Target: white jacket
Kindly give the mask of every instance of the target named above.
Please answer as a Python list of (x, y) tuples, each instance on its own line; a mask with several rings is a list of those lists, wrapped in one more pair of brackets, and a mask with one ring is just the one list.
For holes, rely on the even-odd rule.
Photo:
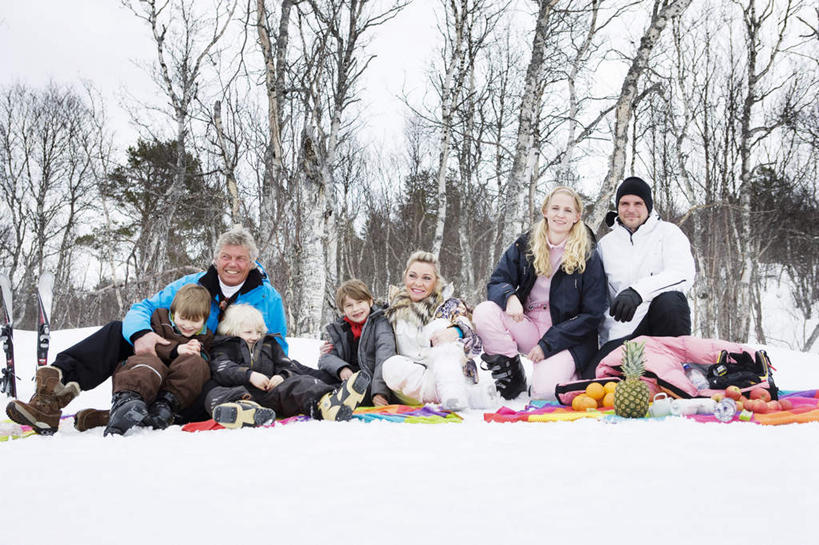
[(610, 304), (621, 291), (631, 287), (643, 298), (630, 322), (618, 322), (606, 311), (600, 329), (600, 344), (631, 334), (647, 313), (650, 302), (661, 293), (672, 291), (688, 292), (695, 278), (695, 265), (688, 238), (676, 225), (662, 220), (653, 211), (646, 222), (633, 234), (616, 219), (613, 230), (601, 238), (597, 247), (606, 273)]

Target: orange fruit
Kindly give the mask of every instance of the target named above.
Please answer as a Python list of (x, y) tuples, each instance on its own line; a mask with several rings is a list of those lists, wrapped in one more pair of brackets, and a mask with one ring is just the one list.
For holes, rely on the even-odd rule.
[(613, 394), (616, 388), (618, 383), (611, 381), (613, 382), (608, 382), (604, 385), (604, 389), (606, 393), (611, 393)]
[(580, 394), (573, 399), (572, 404), (572, 408), (576, 411), (585, 411), (588, 409), (597, 409), (597, 401), (585, 394)]
[(607, 393), (606, 393), (602, 401), (602, 407), (611, 408), (614, 406), (614, 392), (609, 392)]
[(604, 387), (600, 383), (596, 382), (592, 382), (586, 387), (585, 391), (588, 396), (595, 400), (599, 400), (603, 398), (605, 394)]

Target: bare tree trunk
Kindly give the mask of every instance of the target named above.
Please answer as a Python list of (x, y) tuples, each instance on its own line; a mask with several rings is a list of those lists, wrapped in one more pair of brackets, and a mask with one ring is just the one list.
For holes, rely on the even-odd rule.
[(235, 176), (236, 159), (235, 156), (231, 157), (227, 145), (223, 125), (221, 111), (221, 101), (217, 100), (214, 104), (213, 111), (213, 119), (217, 136), (217, 141), (223, 165), (223, 172), (231, 205), (231, 220), (234, 225), (241, 225), (240, 216), (241, 201)]
[(624, 79), (620, 95), (615, 106), (615, 126), (613, 138), (613, 150), (610, 156), (609, 168), (598, 196), (588, 217), (587, 223), (595, 230), (600, 225), (608, 209), (608, 203), (618, 182), (622, 180), (625, 167), (628, 127), (632, 116), (639, 78), (648, 66), (649, 57), (669, 20), (682, 14), (692, 0), (655, 0), (651, 21), (642, 38), (638, 50)]
[(511, 205), (502, 212), (505, 221), (504, 240), (510, 241), (526, 228), (530, 212), (528, 208), (528, 187), (534, 173), (537, 151), (537, 142), (535, 137), (540, 109), (541, 84), (540, 79), (543, 70), (547, 28), (552, 9), (558, 0), (541, 0), (539, 12), (535, 28), (531, 57), (526, 74), (523, 97), (520, 108), (517, 138), (514, 158), (507, 186), (507, 201), (511, 201)]

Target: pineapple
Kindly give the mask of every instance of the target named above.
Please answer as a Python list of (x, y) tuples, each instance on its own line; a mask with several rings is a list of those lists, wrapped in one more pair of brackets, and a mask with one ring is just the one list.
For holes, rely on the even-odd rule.
[(623, 346), (622, 370), (625, 376), (625, 380), (617, 385), (614, 397), (614, 407), (616, 415), (629, 418), (640, 418), (645, 417), (648, 410), (650, 398), (650, 392), (648, 387), (640, 378), (644, 373), (645, 369), (644, 360), (644, 343), (637, 343), (629, 340)]

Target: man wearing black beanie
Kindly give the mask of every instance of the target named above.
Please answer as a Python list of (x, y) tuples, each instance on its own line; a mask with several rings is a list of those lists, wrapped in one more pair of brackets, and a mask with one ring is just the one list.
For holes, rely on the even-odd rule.
[(693, 283), (695, 275), (695, 266), (688, 239), (676, 225), (663, 221), (653, 209), (653, 200), (650, 186), (640, 177), (629, 177), (622, 182), (616, 192), (617, 212), (610, 212), (605, 219), (612, 230), (600, 239), (597, 248), (605, 269), (608, 284), (610, 306), (599, 329), (602, 346), (595, 359), (588, 368), (592, 372), (603, 357), (626, 341), (641, 335), (660, 336), (690, 335), (691, 331), (690, 309), (685, 294)]

